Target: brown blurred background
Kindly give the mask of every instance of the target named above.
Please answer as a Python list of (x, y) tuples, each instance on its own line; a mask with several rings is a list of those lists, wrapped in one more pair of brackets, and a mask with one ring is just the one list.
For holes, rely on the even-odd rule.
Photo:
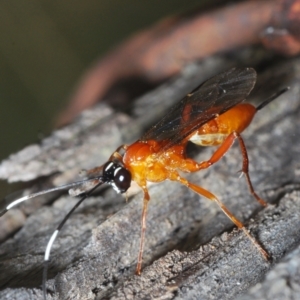
[(147, 27), (166, 16), (191, 10), (206, 1), (188, 0), (155, 0), (149, 1), (131, 0), (127, 1), (115, 0), (91, 0), (83, 1), (34, 0), (30, 1), (0, 1), (0, 137), (1, 141), (0, 154), (0, 160), (17, 151), (28, 144), (35, 142), (44, 135), (50, 132), (53, 118), (64, 105), (84, 70), (90, 66), (95, 59), (104, 54), (136, 31)]

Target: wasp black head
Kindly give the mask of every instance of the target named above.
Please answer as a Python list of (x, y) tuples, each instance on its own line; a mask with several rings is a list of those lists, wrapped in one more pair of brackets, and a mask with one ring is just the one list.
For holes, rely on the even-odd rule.
[(105, 182), (111, 185), (118, 193), (125, 193), (130, 186), (131, 182), (131, 173), (125, 168), (120, 164), (110, 161), (103, 165), (103, 176), (104, 182)]

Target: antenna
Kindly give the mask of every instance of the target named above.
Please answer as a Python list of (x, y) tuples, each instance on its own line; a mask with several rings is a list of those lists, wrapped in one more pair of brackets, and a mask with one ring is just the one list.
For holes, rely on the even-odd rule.
[(16, 194), (18, 194), (18, 196), (20, 192), (16, 192), (9, 195), (5, 197), (2, 201), (4, 207), (5, 208), (0, 210), (0, 217), (6, 213), (6, 212), (14, 207), (19, 204), (30, 199), (50, 193), (62, 190), (68, 189), (89, 183), (93, 183), (93, 185), (98, 185), (100, 182), (103, 183), (103, 179), (102, 176), (88, 179), (79, 181), (64, 185), (52, 188), (38, 192), (21, 197), (17, 198), (16, 199)]
[(98, 188), (103, 182), (99, 177), (99, 181), (98, 184), (81, 197), (81, 198), (75, 205), (68, 213), (57, 227), (56, 229), (51, 236), (46, 247), (44, 259), (43, 280), (43, 292), (44, 300), (46, 300), (46, 288), (47, 274), (49, 263), (50, 254), (52, 246), (59, 232), (62, 228), (71, 215), (75, 210), (86, 198), (90, 196), (92, 192)]

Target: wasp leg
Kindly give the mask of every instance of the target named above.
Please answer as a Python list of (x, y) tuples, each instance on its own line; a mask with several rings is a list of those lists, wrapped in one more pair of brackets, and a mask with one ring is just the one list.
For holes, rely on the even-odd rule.
[[(125, 151), (128, 147), (128, 146), (124, 144), (117, 148), (110, 157), (108, 161), (112, 161), (117, 160), (121, 162), (122, 162), (123, 158), (123, 156), (119, 153), (121, 149)], [(96, 167), (92, 169), (88, 170), (83, 173), (86, 173), (89, 177), (93, 176), (96, 176), (102, 173), (103, 167), (103, 165)]]
[(257, 195), (253, 187), (252, 183), (250, 179), (249, 170), (249, 161), (247, 152), (246, 147), (242, 138), (240, 134), (236, 132), (234, 133), (233, 133), (236, 137), (238, 139), (242, 154), (243, 158), (243, 163), (242, 172), (246, 177), (247, 182), (250, 192), (261, 205), (265, 207), (267, 206), (267, 203)]
[(245, 227), (243, 223), (236, 218), (220, 200), (213, 194), (207, 190), (199, 186), (189, 182), (189, 181), (184, 178), (177, 176), (175, 181), (178, 181), (192, 190), (198, 194), (210, 200), (215, 202), (236, 226), (243, 231), (250, 240), (258, 249), (264, 257), (264, 258), (268, 260), (269, 259), (269, 255), (266, 251), (259, 243), (255, 238), (251, 236), (249, 232)]
[(144, 249), (145, 238), (146, 226), (146, 218), (148, 205), (150, 198), (148, 191), (146, 187), (143, 187), (144, 196), (143, 201), (143, 208), (141, 222), (141, 234), (139, 251), (138, 256), (138, 260), (136, 270), (136, 274), (139, 275), (141, 274), (142, 262), (143, 253)]
[(128, 147), (128, 145), (124, 144), (120, 146), (113, 152), (114, 153), (110, 156), (109, 161), (112, 161), (116, 159), (120, 161), (122, 161), (123, 156), (120, 154), (120, 150), (122, 150), (126, 151), (126, 150)]
[(189, 172), (194, 172), (202, 169), (206, 169), (221, 159), (227, 152), (231, 147), (236, 139), (238, 139), (243, 158), (242, 173), (245, 174), (246, 179), (248, 187), (250, 192), (254, 197), (262, 206), (266, 207), (267, 203), (257, 195), (253, 187), (249, 174), (249, 161), (247, 152), (246, 147), (243, 140), (241, 136), (238, 132), (233, 132), (227, 136), (227, 137), (217, 150), (213, 154), (209, 160), (198, 163), (194, 162), (193, 160), (189, 160), (189, 163), (187, 164), (187, 168)]

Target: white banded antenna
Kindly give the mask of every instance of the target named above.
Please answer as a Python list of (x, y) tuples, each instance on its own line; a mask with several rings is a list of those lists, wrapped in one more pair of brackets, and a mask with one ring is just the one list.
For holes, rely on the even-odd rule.
[[(2, 200), (2, 208), (4, 205), (4, 209), (0, 209), (0, 217), (6, 213), (6, 212), (14, 207), (19, 204), (30, 199), (50, 193), (54, 192), (73, 188), (87, 183), (91, 183), (93, 186), (97, 185), (101, 182), (102, 183), (103, 182), (102, 177), (99, 176), (97, 177), (83, 180), (68, 184), (52, 188), (42, 191), (31, 194), (17, 198), (15, 197), (16, 193), (9, 195)], [(83, 189), (82, 193), (86, 192)], [(89, 187), (91, 188), (90, 184)]]
[[(89, 179), (95, 181), (95, 186), (83, 195), (75, 205), (68, 213), (57, 227), (56, 229), (51, 236), (47, 244), (44, 257), (44, 261), (43, 280), (43, 295), (45, 300), (46, 300), (46, 288), (47, 274), (50, 257), (51, 249), (56, 238), (58, 234), (70, 216), (81, 203), (88, 197), (89, 197), (92, 192), (97, 189), (100, 185), (104, 183), (103, 178), (101, 177), (97, 177), (99, 178)], [(86, 180), (82, 182), (86, 182), (90, 180)], [(97, 184), (96, 182), (97, 179)], [(70, 186), (69, 184), (68, 187)]]

